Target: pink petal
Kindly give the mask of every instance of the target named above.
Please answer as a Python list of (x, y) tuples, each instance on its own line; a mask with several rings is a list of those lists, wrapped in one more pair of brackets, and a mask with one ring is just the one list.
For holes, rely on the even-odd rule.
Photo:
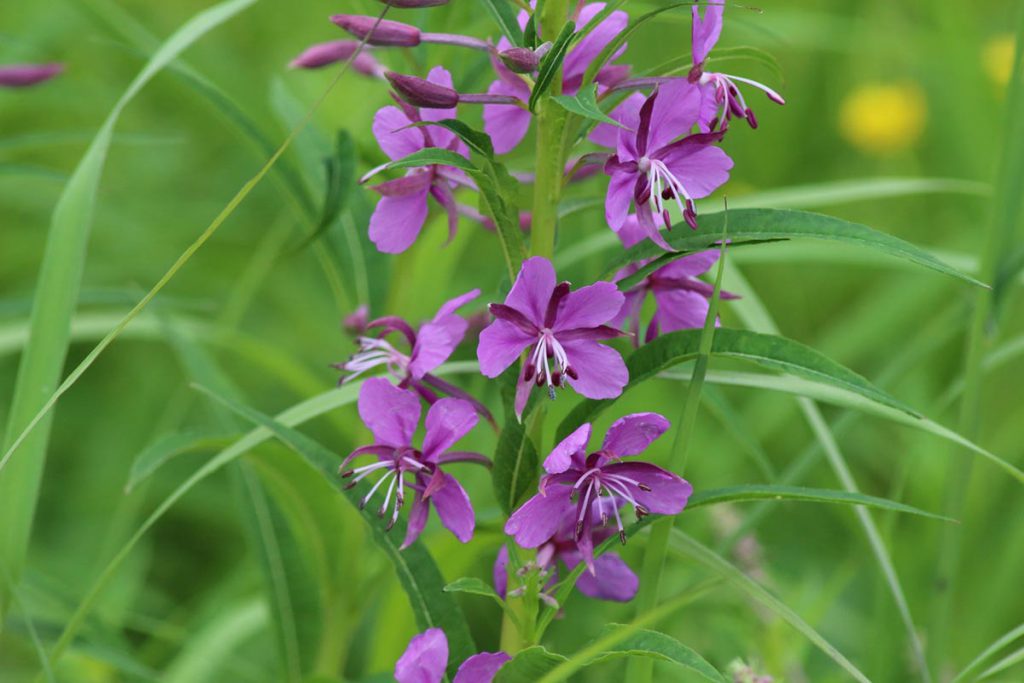
[(372, 378), (366, 380), (361, 387), (358, 400), (358, 412), (363, 422), (372, 431), (376, 443), (395, 447), (409, 446), (419, 422), (421, 410), (420, 401), (414, 393), (400, 389), (384, 378)]
[(385, 106), (376, 113), (372, 126), (373, 133), (383, 151), (393, 160), (399, 160), (413, 153), (422, 149), (426, 146), (422, 130), (413, 128), (405, 128), (413, 123), (401, 110), (393, 106)]
[(449, 654), (447, 641), (444, 632), (438, 628), (432, 628), (413, 637), (406, 649), (395, 665), (394, 676), (398, 683), (440, 683), (444, 675)]
[(530, 394), (535, 384), (533, 380), (528, 381), (524, 380), (521, 373), (517, 383), (514, 404), (514, 410), (517, 418), (521, 419), (529, 399)]
[(691, 144), (682, 144), (667, 154), (663, 159), (667, 167), (682, 183), (692, 198), (698, 199), (709, 195), (728, 180), (730, 170), (733, 166), (733, 162), (723, 150), (716, 146), (695, 142)]
[(592, 426), (590, 423), (585, 423), (560, 442), (552, 451), (545, 460), (543, 464), (544, 470), (551, 474), (556, 474), (564, 472), (575, 465), (578, 469), (583, 465), (581, 461), (585, 455), (585, 450), (590, 439)]
[(629, 379), (628, 371), (618, 351), (591, 340), (579, 340), (563, 344), (570, 364), (578, 374), (578, 379), (568, 380), (574, 390), (586, 397), (594, 399), (614, 398), (620, 395)]
[(677, 138), (688, 135), (699, 117), (702, 99), (700, 88), (684, 79), (678, 79), (659, 87), (658, 97), (653, 108), (651, 123), (651, 135), (648, 147), (649, 153), (653, 153)]
[(698, 329), (703, 327), (709, 310), (709, 302), (705, 297), (696, 292), (684, 290), (674, 289), (672, 290), (655, 290), (654, 295), (658, 305), (658, 316), (659, 330), (662, 334), (685, 329)]
[(615, 285), (609, 282), (600, 281), (571, 292), (566, 296), (561, 305), (553, 328), (555, 332), (572, 329), (597, 327), (610, 321), (619, 313), (624, 301), (624, 296)]
[(631, 491), (637, 502), (654, 514), (675, 515), (683, 510), (693, 489), (689, 483), (677, 475), (655, 465), (644, 462), (621, 462), (603, 466), (602, 470), (610, 474), (624, 475), (647, 486), (651, 491), (646, 491), (636, 487), (631, 487)]
[(423, 325), (418, 332), (416, 344), (413, 350), (408, 368), (409, 373), (415, 378), (419, 379), (445, 362), (461, 342), (468, 327), (468, 322), (460, 316), (451, 314)]
[(618, 172), (612, 174), (609, 183), (605, 205), (606, 221), (613, 230), (617, 231), (626, 223), (630, 206), (633, 200), (633, 191), (636, 180), (636, 175), (631, 173)]
[(419, 194), (397, 197), (384, 196), (378, 203), (369, 223), (369, 237), (382, 253), (401, 253), (413, 244), (421, 231), (428, 215), (427, 190)]
[[(622, 124), (634, 134), (639, 124), (639, 113), (645, 98), (642, 93), (634, 92), (609, 113), (609, 117)], [(605, 123), (597, 125), (591, 133), (588, 139), (598, 145), (616, 150), (620, 133), (624, 129)]]
[(414, 543), (425, 527), (429, 515), (430, 503), (423, 498), (421, 493), (417, 492), (411, 509), (407, 523), (407, 532), (400, 549), (405, 549)]
[(570, 500), (570, 487), (562, 485), (548, 487), (546, 494), (539, 493), (531, 498), (513, 513), (504, 527), (505, 533), (514, 537), (517, 544), (524, 548), (535, 548), (546, 542), (557, 532), (567, 510), (574, 507)]
[(527, 334), (518, 327), (504, 320), (496, 320), (480, 333), (477, 354), (481, 373), (488, 377), (493, 378), (498, 376), (517, 360), (524, 349), (535, 341), (534, 337)]
[(491, 683), (498, 672), (511, 657), (503, 652), (492, 653), (484, 652), (472, 656), (464, 661), (458, 670), (453, 683)]
[(473, 289), (473, 290), (454, 298), (446, 302), (440, 307), (436, 316), (435, 320), (439, 319), (453, 313), (460, 308), (471, 301), (475, 300), (480, 294), (480, 289)]
[(692, 8), (692, 51), (693, 63), (697, 65), (702, 64), (718, 40), (722, 31), (724, 3), (711, 0), (706, 7), (703, 20), (700, 16), (700, 9), (697, 5)]
[(508, 576), (507, 568), (509, 563), (509, 556), (507, 546), (503, 544), (496, 555), (492, 570), (492, 576), (494, 591), (504, 600), (507, 594)]
[[(437, 122), (446, 119), (456, 119), (457, 112), (456, 108), (444, 109), (425, 108), (420, 110), (420, 116), (423, 121)], [(435, 146), (445, 148), (455, 139), (456, 135), (444, 127), (432, 126), (428, 128), (430, 136)], [(436, 66), (428, 73), (427, 81), (447, 88), (454, 89), (452, 76), (444, 67)]]
[(627, 415), (614, 422), (608, 430), (603, 445), (603, 450), (616, 457), (625, 457), (637, 455), (645, 450), (670, 427), (669, 421), (659, 414), (650, 412)]
[[(527, 134), (531, 120), (530, 112), (514, 105), (489, 104), (483, 107), (484, 130), (491, 137), (495, 153), (505, 154), (513, 150)], [(493, 82), (488, 89), (488, 94), (513, 96), (525, 101), (529, 96), (529, 90), (523, 82), (516, 77), (516, 81), (520, 86), (499, 79)]]
[(711, 269), (717, 262), (719, 258), (719, 250), (708, 250), (680, 258), (661, 268), (656, 271), (657, 275), (664, 277), (678, 278), (693, 277), (704, 273)]
[(430, 499), (435, 507), (443, 525), (459, 540), (463, 543), (467, 543), (472, 538), (475, 525), (475, 515), (469, 497), (455, 478), (447, 474), (443, 474), (444, 484), (430, 495)]
[[(637, 593), (639, 580), (636, 575), (617, 553), (607, 552), (594, 560), (594, 571), (581, 574), (576, 583), (576, 588), (583, 594), (595, 599), (623, 602), (631, 600)], [(579, 553), (570, 551), (562, 554), (562, 559), (570, 570), (581, 561)]]
[[(564, 80), (570, 82), (578, 82), (590, 65), (603, 49), (625, 30), (629, 22), (628, 14), (623, 11), (615, 11), (606, 18), (590, 33), (571, 49), (564, 61)], [(581, 29), (605, 7), (605, 3), (589, 3), (583, 7), (576, 22), (577, 30)]]
[(425, 422), (425, 435), (423, 445), (424, 458), (429, 461), (436, 462), (438, 457), (448, 450), (477, 424), (478, 416), (471, 403), (461, 399), (449, 397), (439, 400), (430, 407)]
[(556, 277), (554, 267), (548, 259), (536, 256), (528, 259), (524, 262), (513, 286), (505, 300), (505, 304), (518, 310), (539, 327), (543, 326), (548, 305), (556, 283)]

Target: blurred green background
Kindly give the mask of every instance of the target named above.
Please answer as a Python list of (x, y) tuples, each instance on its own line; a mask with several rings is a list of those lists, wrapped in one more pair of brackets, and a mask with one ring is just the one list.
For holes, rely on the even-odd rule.
[[(40, 668), (34, 640), (50, 646), (100, 570), (158, 503), (244, 427), (189, 387), (194, 382), (229, 389), (249, 404), (272, 414), (331, 388), (338, 377), (329, 366), (352, 352), (340, 320), (362, 302), (379, 313), (421, 320), (452, 296), (479, 285), (491, 301), (507, 286), (495, 237), (466, 220), (451, 246), (436, 215), (407, 254), (383, 258), (368, 247), (364, 228), (374, 197), (356, 187), (341, 218), (310, 246), (324, 186), (323, 166), (342, 130), (355, 140), (359, 174), (383, 160), (369, 131), (372, 114), (389, 100), (384, 85), (350, 73), (343, 77), (282, 160), (314, 203), (304, 208), (281, 175), (273, 172), (58, 405), (26, 573), (0, 636), (0, 681), (30, 681)], [(782, 108), (752, 94), (761, 129), (735, 124), (724, 145), (737, 164), (725, 192), (732, 201), (818, 210), (872, 226), (938, 252), (970, 272), (985, 241), (992, 179), (1002, 145), (1004, 91), (1011, 70), (1017, 2), (826, 2), (769, 0), (761, 13), (730, 8), (722, 45), (756, 45), (777, 57), (785, 82), (755, 63), (739, 63), (730, 70), (778, 85), (789, 102)], [(291, 681), (277, 644), (280, 621), (262, 559), (269, 539), (279, 546), (303, 670), (352, 681), (389, 671), (415, 629), (404, 594), (351, 507), (283, 448), (269, 442), (197, 486), (167, 513), (129, 556), (54, 675), (60, 681)], [(328, 14), (379, 12), (379, 2), (261, 1), (188, 49), (183, 60), (212, 86), (169, 68), (131, 102), (117, 128), (101, 184), (68, 369), (72, 368), (162, 274), (269, 156), (229, 111), (241, 112), (274, 148), (328, 86), (332, 71), (293, 72), (285, 64), (310, 43), (341, 37)], [(0, 415), (6, 417), (53, 204), (100, 123), (149, 55), (151, 37), (166, 38), (208, 1), (36, 0), (0, 3), (0, 62), (65, 61), (67, 73), (34, 89), (0, 91)], [(955, 427), (970, 290), (959, 281), (837, 247), (782, 245), (737, 252), (733, 257), (786, 336), (806, 343), (880, 384), (940, 423)], [(847, 507), (789, 504), (708, 508), (683, 517), (685, 528), (764, 583), (876, 681), (916, 681), (906, 632), (856, 517)], [(973, 469), (962, 525), (949, 643), (928, 653), (938, 680), (947, 680), (987, 645), (1024, 620), (1024, 495), (1003, 472), (983, 464)], [(777, 480), (795, 463), (803, 463), (799, 484), (839, 488), (795, 400), (786, 394), (715, 386), (702, 410), (686, 476), (698, 489)], [(739, 656), (781, 681), (842, 681), (847, 676), (787, 624), (729, 588), (720, 588), (662, 626), (721, 668)], [(862, 491), (939, 512), (957, 450), (944, 441), (887, 422), (823, 407)], [(1003, 302), (998, 346), (1010, 351), (985, 377), (981, 444), (1019, 466), (1022, 462), (1021, 309), (1013, 295)], [(922, 518), (876, 514), (926, 648), (941, 587), (934, 582), (943, 524)], [(478, 509), (477, 537), (463, 548), (432, 519), (425, 537), (446, 578), (488, 577), (502, 522), (486, 473), (457, 468)], [(408, 53), (375, 51), (381, 62), (408, 73), (447, 64), (462, 90), (483, 91), (492, 76), (484, 56), (433, 46)], [(632, 619), (631, 609), (574, 596), (549, 635), (549, 648), (570, 654), (610, 622)], [(690, 49), (688, 11), (665, 14), (633, 39), (626, 57), (640, 72)], [(498, 33), (475, 0), (455, 0), (447, 8), (391, 16), (430, 28), (493, 37)], [(209, 436), (204, 448), (175, 456), (126, 492), (135, 461), (153, 444), (179, 432)], [(310, 422), (307, 430), (342, 455), (368, 438), (350, 405)], [(676, 421), (685, 386), (660, 380), (622, 400), (600, 425), (631, 409), (658, 410)], [(481, 649), (497, 649), (500, 613), (493, 603), (470, 595), (461, 600)], [(598, 210), (575, 215), (560, 230), (561, 256), (605, 230)], [(564, 274), (581, 283), (601, 272), (608, 250), (579, 259)], [(496, 391), (479, 376), (453, 379), (497, 409)], [(703, 570), (674, 559), (668, 587), (697, 581)], [(588, 669), (578, 680), (621, 680), (621, 663)], [(495, 437), (480, 427), (465, 444), (487, 454)], [(508, 159), (514, 170), (528, 170), (530, 144)], [(577, 196), (596, 196), (604, 187), (594, 180), (573, 190)], [(638, 571), (643, 539), (623, 551)], [(658, 668), (658, 681), (690, 680), (676, 670)], [(1019, 664), (992, 680), (1024, 680)], [(567, 395), (551, 411), (558, 417), (571, 406)], [(741, 324), (726, 305), (724, 323)], [(634, 15), (653, 3), (629, 2)], [(467, 344), (455, 358), (475, 357)]]

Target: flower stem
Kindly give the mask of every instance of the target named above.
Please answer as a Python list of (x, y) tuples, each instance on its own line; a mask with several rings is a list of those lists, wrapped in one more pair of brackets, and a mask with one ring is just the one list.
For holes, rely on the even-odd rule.
[[(550, 98), (544, 97), (538, 104), (539, 113), (536, 118), (537, 139), (536, 154), (536, 172), (531, 230), (531, 254), (548, 258), (553, 258), (557, 218), (557, 209), (561, 194), (565, 160), (562, 143), (563, 134), (566, 121), (566, 111), (559, 106), (550, 106)], [(547, 0), (539, 16), (541, 36), (557, 36), (568, 18), (569, 0)], [(550, 89), (552, 95), (561, 94), (561, 73), (555, 77)]]
[[(711, 352), (725, 261), (725, 237), (724, 232), (714, 291), (709, 307), (679, 424), (667, 465), (668, 469), (681, 475), (687, 464), (689, 447), (697, 418), (701, 392)], [(670, 517), (653, 522), (645, 552), (636, 604), (638, 618), (655, 609), (658, 603), (659, 585), (667, 554), (668, 544), (675, 518)], [(638, 683), (651, 683), (653, 674), (653, 660), (646, 658), (632, 658), (627, 665), (626, 680)]]

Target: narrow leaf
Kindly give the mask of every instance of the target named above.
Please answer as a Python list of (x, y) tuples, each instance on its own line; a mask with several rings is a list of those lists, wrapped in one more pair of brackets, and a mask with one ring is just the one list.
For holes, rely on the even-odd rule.
[(177, 456), (187, 453), (209, 450), (224, 445), (228, 435), (220, 431), (187, 430), (187, 431), (168, 433), (160, 436), (134, 458), (128, 480), (125, 487), (126, 491), (130, 491), (167, 462)]
[(568, 111), (588, 119), (620, 127), (625, 127), (617, 121), (604, 113), (600, 108), (596, 100), (597, 84), (592, 84), (579, 90), (575, 96), (562, 95), (554, 96), (552, 99)]
[(480, 0), (498, 25), (502, 32), (514, 46), (522, 47), (524, 43), (524, 35), (517, 20), (517, 11), (508, 0)]
[(573, 22), (567, 22), (563, 27), (559, 35), (555, 40), (551, 48), (541, 61), (538, 70), (538, 75), (531, 93), (528, 104), (531, 112), (536, 110), (536, 106), (540, 99), (551, 87), (556, 77), (560, 74), (562, 65), (575, 36)]
[(500, 598), (493, 588), (480, 579), (473, 577), (463, 577), (445, 586), (443, 590), (447, 593), (465, 593), (489, 597), (500, 601)]
[(434, 165), (442, 165), (454, 167), (469, 171), (475, 171), (476, 167), (462, 155), (446, 149), (433, 147), (429, 147), (420, 150), (387, 165), (386, 169), (401, 169)]

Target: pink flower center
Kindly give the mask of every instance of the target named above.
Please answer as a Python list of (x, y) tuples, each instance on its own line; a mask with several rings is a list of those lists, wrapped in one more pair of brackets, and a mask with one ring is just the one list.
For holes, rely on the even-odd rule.
[(564, 375), (574, 379), (579, 379), (576, 371), (570, 364), (565, 349), (558, 341), (550, 328), (545, 327), (541, 329), (536, 343), (525, 366), (523, 380), (527, 382), (534, 379), (538, 387), (547, 385), (550, 396), (553, 400), (555, 388), (562, 386)]

